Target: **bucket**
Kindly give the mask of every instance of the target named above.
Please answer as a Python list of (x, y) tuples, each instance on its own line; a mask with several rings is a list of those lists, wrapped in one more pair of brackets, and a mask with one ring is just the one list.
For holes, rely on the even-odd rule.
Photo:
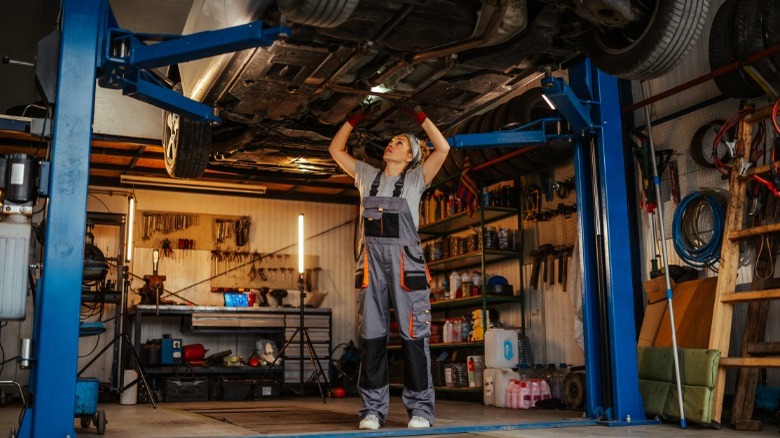
[[(120, 395), (120, 405), (133, 405), (137, 403), (137, 392), (138, 386), (137, 382), (131, 386), (123, 391)], [(124, 377), (123, 381), (125, 385), (137, 379), (138, 375), (135, 370), (124, 370)]]
[(484, 340), (485, 350), (485, 366), (488, 368), (513, 368), (518, 366), (518, 357), (517, 353), (518, 345), (518, 335), (514, 330), (496, 329), (491, 329), (486, 331)]

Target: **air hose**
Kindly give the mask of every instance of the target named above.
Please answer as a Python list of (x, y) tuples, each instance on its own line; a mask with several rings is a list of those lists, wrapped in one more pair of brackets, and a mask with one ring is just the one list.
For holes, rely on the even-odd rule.
[[(682, 199), (675, 212), (672, 224), (672, 233), (674, 249), (683, 261), (689, 265), (698, 268), (712, 268), (719, 260), (724, 229), (725, 213), (725, 208), (721, 200), (712, 192), (697, 192), (690, 193)], [(708, 222), (705, 215), (709, 209), (712, 228), (703, 230), (699, 228)], [(704, 236), (711, 232), (709, 239)]]

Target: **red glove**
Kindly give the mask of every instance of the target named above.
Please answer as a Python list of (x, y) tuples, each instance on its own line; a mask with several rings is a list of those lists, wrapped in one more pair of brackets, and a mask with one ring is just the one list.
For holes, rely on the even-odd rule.
[(360, 122), (368, 118), (369, 117), (362, 113), (357, 113), (348, 119), (347, 121), (353, 128), (357, 126)]
[(425, 120), (428, 116), (422, 110), (422, 108), (418, 105), (411, 107), (407, 105), (403, 105), (402, 107), (417, 123), (421, 125)]

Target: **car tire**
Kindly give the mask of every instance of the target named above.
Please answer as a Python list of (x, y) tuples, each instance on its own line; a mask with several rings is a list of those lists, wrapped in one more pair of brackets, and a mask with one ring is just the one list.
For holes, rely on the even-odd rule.
[[(767, 10), (775, 9), (774, 0), (770, 1), (762, 0), (745, 0), (740, 3), (734, 16), (734, 36), (735, 51), (737, 59), (743, 59), (766, 48), (764, 36), (778, 31), (774, 29), (768, 29), (765, 23)], [(780, 72), (769, 56), (765, 57), (751, 64), (765, 80), (774, 85), (780, 78)]]
[(687, 54), (701, 34), (704, 28), (709, 7), (709, 0), (656, 0), (654, 10), (648, 23), (602, 32), (595, 28), (586, 37), (584, 50), (591, 58), (597, 67), (607, 73), (624, 79), (639, 80), (650, 79), (660, 76), (674, 68)]
[(304, 25), (323, 28), (331, 28), (339, 26), (349, 18), (358, 5), (359, 0), (280, 0), (277, 2), (280, 11), (286, 19), (292, 22)]
[[(765, 1), (763, 14), (764, 16), (764, 33), (766, 40), (766, 47), (770, 47), (780, 43), (780, 10), (777, 8), (775, 3), (770, 1)], [(780, 54), (774, 54), (769, 57), (774, 65), (780, 69)]]
[[(739, 0), (727, 0), (720, 7), (716, 13), (712, 24), (709, 39), (709, 64), (712, 71), (716, 70), (732, 62), (737, 59), (735, 43), (735, 17), (740, 4)], [(761, 96), (764, 92), (743, 69), (739, 69), (713, 79), (717, 87), (725, 96), (733, 98), (753, 98)]]
[[(212, 134), (210, 126), (192, 120), (169, 111), (163, 111), (163, 136), (162, 141), (165, 166), (169, 176), (176, 178), (197, 178), (202, 176), (208, 163), (212, 144)], [(174, 86), (174, 91), (181, 92), (181, 83)]]

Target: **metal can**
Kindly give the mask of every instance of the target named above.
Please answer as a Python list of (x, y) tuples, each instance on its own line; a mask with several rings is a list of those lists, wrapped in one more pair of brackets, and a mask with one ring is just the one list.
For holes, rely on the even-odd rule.
[(438, 238), (434, 240), (431, 252), (431, 261), (441, 260), (443, 257), (443, 249), (444, 243), (442, 238)]
[(460, 238), (456, 236), (450, 236), (448, 237), (449, 241), (449, 251), (450, 257), (452, 257), (463, 254), (459, 252)]
[(468, 235), (466, 239), (467, 241), (466, 248), (468, 253), (478, 251), (480, 247), (479, 242), (479, 235), (476, 230)]
[(497, 233), (498, 249), (503, 250), (510, 250), (511, 246), (509, 233), (509, 229), (504, 227), (498, 227)]

